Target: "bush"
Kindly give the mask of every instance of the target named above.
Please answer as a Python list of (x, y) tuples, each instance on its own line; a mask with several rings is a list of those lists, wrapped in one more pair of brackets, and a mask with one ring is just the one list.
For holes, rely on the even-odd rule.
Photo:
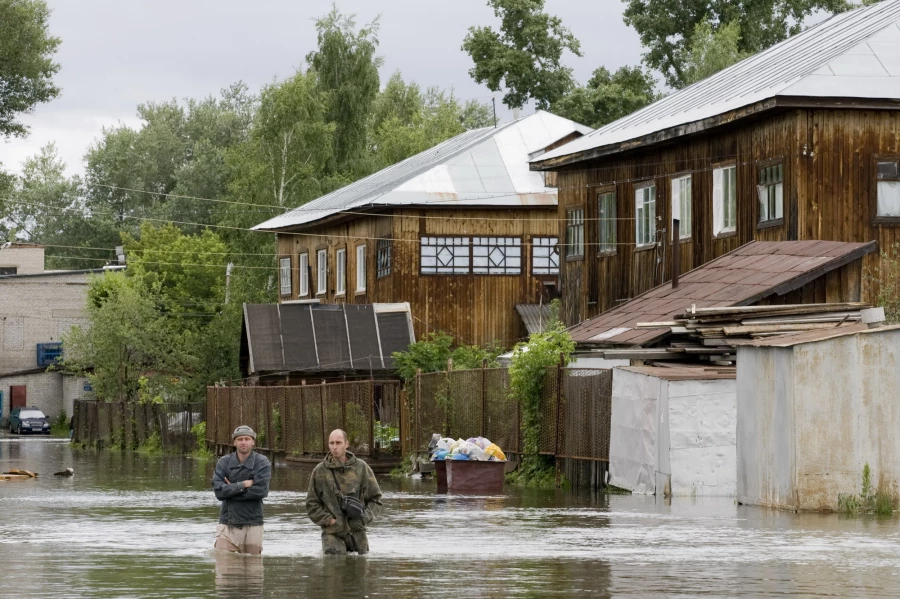
[(207, 427), (205, 420), (195, 425), (191, 428), (191, 432), (194, 436), (196, 440), (197, 448), (193, 453), (194, 457), (205, 458), (213, 457), (213, 452), (207, 447), (206, 438)]

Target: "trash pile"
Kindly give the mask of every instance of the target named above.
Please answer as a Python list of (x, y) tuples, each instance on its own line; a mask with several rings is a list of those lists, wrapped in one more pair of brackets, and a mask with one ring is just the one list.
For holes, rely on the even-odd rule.
[(464, 439), (440, 438), (436, 443), (432, 455), (432, 461), (451, 460), (496, 461), (506, 461), (506, 456), (500, 447), (483, 437)]

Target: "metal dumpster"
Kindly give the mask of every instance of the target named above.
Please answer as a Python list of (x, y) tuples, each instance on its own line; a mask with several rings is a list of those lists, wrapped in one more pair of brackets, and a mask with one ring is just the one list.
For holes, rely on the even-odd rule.
[(451, 492), (498, 493), (503, 491), (505, 462), (498, 461), (446, 460), (447, 489)]
[(447, 468), (445, 460), (436, 460), (433, 462), (435, 469), (435, 473), (437, 484), (437, 493), (446, 493), (448, 489), (447, 476)]

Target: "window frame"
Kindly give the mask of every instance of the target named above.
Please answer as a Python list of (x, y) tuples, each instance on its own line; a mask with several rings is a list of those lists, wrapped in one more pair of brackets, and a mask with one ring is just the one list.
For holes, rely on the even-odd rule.
[[(560, 251), (559, 238), (556, 236), (533, 236), (531, 239), (531, 267), (529, 272), (533, 276), (557, 277), (560, 272)], [(546, 248), (549, 250), (546, 258), (547, 262), (547, 267), (540, 267), (548, 272), (536, 272), (537, 268), (535, 264), (536, 257), (535, 250), (539, 248)], [(554, 273), (553, 258), (554, 253), (557, 259)], [(547, 240), (549, 243), (539, 243), (540, 240)]]
[(355, 265), (356, 275), (356, 283), (355, 294), (365, 294), (367, 289), (367, 281), (366, 244), (358, 244), (356, 247), (356, 261)]
[[(471, 236), (464, 236), (419, 235), (419, 274), (423, 276), (463, 276), (472, 274)], [(441, 266), (438, 262), (438, 254), (442, 248), (454, 248), (451, 252), (451, 266)], [(435, 266), (427, 266), (434, 272), (425, 272), (424, 258), (431, 258), (435, 258)], [(424, 248), (433, 247), (437, 248), (433, 257), (424, 255)], [(465, 268), (456, 265), (456, 260), (465, 259)], [(465, 250), (465, 255), (457, 255), (457, 248)], [(425, 243), (426, 240), (444, 241), (442, 243)], [(442, 268), (450, 270), (441, 272)], [(453, 241), (449, 244), (445, 242)]]
[[(737, 235), (737, 174), (736, 163), (734, 161), (713, 165), (712, 177), (713, 181), (712, 187), (713, 191), (712, 204), (713, 215), (712, 222), (713, 227), (712, 231), (714, 239), (718, 239), (725, 238)], [(726, 221), (727, 217), (727, 213), (725, 210), (725, 198), (723, 197), (722, 205), (723, 215), (723, 225), (721, 229), (716, 232), (717, 222), (717, 212), (716, 208), (717, 202), (717, 194), (716, 179), (717, 173), (724, 173), (728, 171), (734, 172), (731, 190), (733, 188), (733, 225), (729, 227)], [(722, 190), (723, 196), (726, 190), (724, 186)]]
[(305, 297), (309, 296), (309, 251), (305, 251), (298, 254), (298, 297)]
[[(674, 221), (677, 217), (680, 222), (679, 227), (679, 242), (689, 242), (692, 238), (693, 212), (693, 177), (692, 173), (682, 173), (671, 177), (670, 188), (671, 197), (670, 198), (670, 242), (674, 240)], [(683, 196), (684, 187), (681, 183), (687, 181), (688, 198), (686, 205)], [(684, 218), (685, 208), (687, 208), (687, 219)], [(676, 211), (676, 196), (678, 200), (678, 205)], [(679, 190), (676, 195), (676, 184)]]
[[(784, 162), (780, 159), (757, 162), (757, 229), (762, 229), (784, 225), (784, 186), (785, 176), (784, 172), (785, 168)], [(765, 187), (767, 198), (767, 204), (772, 201), (777, 202), (779, 188), (780, 186), (781, 203), (780, 201), (781, 216), (762, 220), (762, 198), (761, 196)], [(775, 167), (779, 167), (780, 180), (773, 182), (769, 182), (763, 183), (764, 172)], [(770, 187), (774, 193), (775, 197), (769, 197), (770, 191)], [(776, 211), (778, 206), (775, 205)]]
[(293, 292), (292, 261), (291, 256), (279, 256), (279, 297), (290, 297)]
[(327, 255), (328, 251), (327, 248), (316, 248), (317, 264), (316, 296), (327, 295), (327, 272), (328, 264)]
[[(656, 228), (657, 206), (657, 186), (655, 180), (649, 180), (634, 185), (635, 225), (635, 250), (643, 250), (653, 248), (657, 246), (656, 236), (657, 232)], [(652, 241), (644, 241), (642, 244), (639, 240), (639, 227), (641, 223), (641, 218), (638, 213), (638, 194), (644, 195), (645, 190), (653, 189), (652, 198), (652, 202), (642, 201), (643, 205), (648, 206), (652, 206), (653, 210), (652, 214), (649, 218), (649, 222), (651, 226), (648, 232), (651, 236)]]
[[(566, 249), (565, 254), (565, 258), (566, 262), (584, 260), (584, 232), (585, 206), (581, 204), (567, 207), (566, 211), (565, 240), (564, 245)], [(570, 243), (570, 237), (574, 231), (580, 231), (580, 238), (576, 244)], [(574, 245), (580, 245), (580, 253), (575, 253), (569, 249)], [(580, 213), (580, 222), (572, 222), (573, 217), (576, 213)]]
[(347, 246), (335, 247), (335, 286), (334, 293), (335, 297), (342, 297), (346, 295), (347, 287)]
[(376, 252), (376, 279), (380, 279), (390, 275), (392, 266), (391, 262), (392, 256), (392, 239), (381, 239), (377, 241)]
[[(874, 175), (874, 191), (871, 202), (872, 225), (900, 225), (900, 215), (879, 215), (879, 195), (878, 188), (880, 182), (897, 182), (900, 186), (900, 154), (874, 154), (872, 161), (872, 171)], [(898, 164), (898, 177), (880, 177), (878, 171), (878, 164), (892, 162)]]
[[(597, 212), (597, 256), (608, 256), (615, 255), (617, 251), (617, 226), (618, 222), (617, 217), (617, 189), (613, 186), (598, 189), (596, 198)], [(601, 203), (603, 197), (611, 197), (612, 216), (607, 218), (613, 222), (604, 227), (604, 218), (602, 214), (603, 209)], [(602, 234), (605, 228), (611, 235), (611, 241), (608, 240), (604, 243)]]

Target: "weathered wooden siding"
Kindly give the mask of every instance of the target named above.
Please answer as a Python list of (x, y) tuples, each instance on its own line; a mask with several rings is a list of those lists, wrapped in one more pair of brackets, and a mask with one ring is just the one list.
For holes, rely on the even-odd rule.
[[(717, 132), (698, 135), (678, 142), (586, 162), (558, 172), (560, 219), (570, 206), (585, 205), (585, 259), (563, 262), (561, 276), (562, 310), (566, 323), (571, 325), (597, 315), (671, 278), (671, 179), (677, 176), (692, 174), (692, 216), (691, 239), (681, 243), (681, 273), (698, 266), (753, 240), (816, 239), (855, 242), (878, 241), (880, 250), (889, 251), (900, 241), (897, 224), (875, 224), (875, 155), (900, 155), (900, 113), (888, 110), (793, 109), (720, 128)], [(717, 238), (713, 237), (713, 169), (729, 161), (737, 165), (737, 232)], [(658, 227), (666, 229), (666, 244), (651, 248), (635, 248), (635, 185), (651, 179), (656, 182)], [(783, 164), (783, 220), (773, 225), (758, 225), (758, 168), (774, 161)], [(617, 195), (617, 250), (614, 255), (597, 255), (597, 193), (613, 188)], [(882, 263), (878, 252), (864, 258), (862, 301), (873, 301), (877, 290), (868, 275)], [(565, 223), (560, 221), (560, 239), (564, 237)], [(805, 291), (807, 295), (823, 296), (820, 291)]]
[[(291, 256), (294, 270), (292, 299), (298, 299), (298, 254), (309, 251), (313, 274), (308, 299), (317, 297), (324, 302), (370, 303), (381, 302), (410, 302), (417, 339), (429, 331), (442, 330), (453, 335), (459, 343), (482, 344), (497, 342), (508, 348), (526, 333), (515, 308), (516, 303), (536, 303), (548, 300), (543, 281), (558, 281), (556, 276), (531, 276), (532, 255), (530, 243), (532, 237), (556, 237), (558, 226), (556, 208), (548, 208), (459, 210), (447, 209), (398, 209), (391, 214), (366, 216), (337, 224), (325, 225), (304, 231), (278, 234), (278, 250), (280, 256)], [(424, 236), (492, 236), (521, 237), (523, 246), (522, 275), (419, 275), (419, 237)], [(328, 292), (323, 297), (315, 294), (316, 263), (315, 253), (322, 246), (328, 250)], [(335, 254), (339, 247), (347, 247), (347, 295), (335, 296)], [(391, 274), (380, 279), (376, 277), (377, 239), (392, 239)], [(356, 248), (360, 243), (367, 246), (367, 285), (365, 294), (355, 294)]]

